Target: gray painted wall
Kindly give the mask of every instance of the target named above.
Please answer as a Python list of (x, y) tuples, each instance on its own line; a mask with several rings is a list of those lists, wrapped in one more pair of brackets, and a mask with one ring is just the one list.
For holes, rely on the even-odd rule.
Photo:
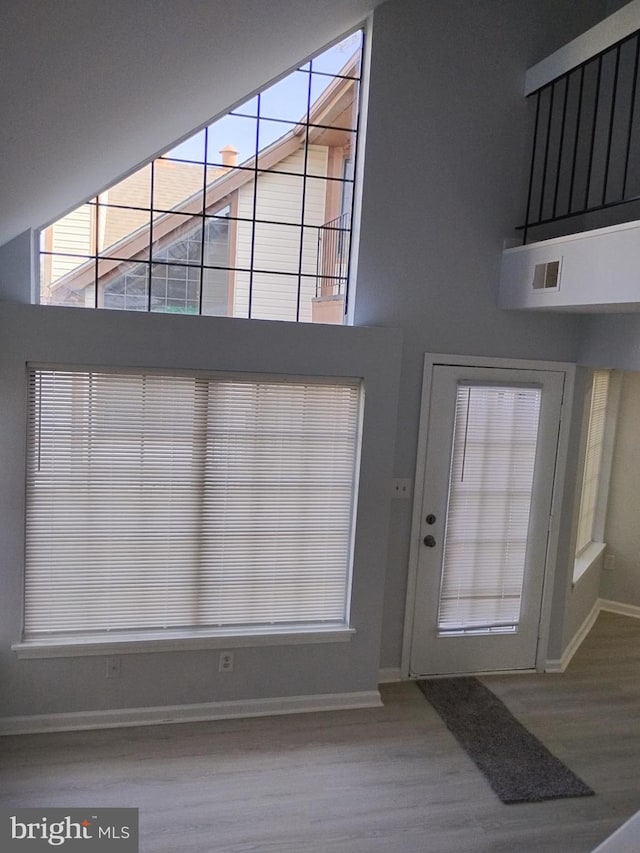
[[(609, 11), (604, 3), (514, 2), (426, 2), (422, 0), (389, 0), (375, 12), (359, 270), (355, 317), (358, 324), (396, 325), (405, 330), (396, 454), (396, 476), (412, 477), (415, 465), (423, 355), (424, 351), (574, 361), (577, 353), (580, 318), (501, 311), (497, 308), (497, 286), (503, 241), (522, 218), (528, 150), (528, 114), (522, 91), (525, 68), (586, 29)], [(394, 503), (386, 588), (382, 666), (399, 666), (405, 602), (411, 511), (408, 501)], [(559, 608), (551, 640), (556, 647), (562, 643), (562, 612)], [(557, 579), (563, 591), (567, 576)]]
[[(325, 326), (198, 317), (187, 317), (3, 304), (0, 308), (0, 466), (2, 473), (0, 495), (0, 716), (177, 704), (376, 689), (377, 683), (387, 540), (401, 338), (397, 330)], [(105, 658), (93, 657), (19, 661), (9, 646), (20, 638), (24, 552), (25, 362), (144, 366), (364, 377), (365, 403), (352, 599), (352, 624), (357, 633), (349, 643), (237, 649), (233, 674), (218, 674), (218, 650), (124, 655), (120, 680), (105, 679)]]
[(34, 247), (35, 237), (33, 230), (29, 229), (0, 247), (0, 299), (15, 303), (29, 304), (39, 297), (39, 288), (36, 289), (33, 279), (33, 273), (35, 266), (33, 262), (35, 251), (39, 251), (39, 247)]
[(580, 362), (592, 366), (611, 367), (629, 370), (640, 370), (640, 314), (609, 314), (585, 317), (583, 321), (584, 329), (581, 339), (579, 351)]
[[(76, 709), (365, 689), (373, 684), (381, 632), (383, 667), (399, 666), (405, 600), (411, 509), (408, 501), (387, 501), (396, 399), (399, 394), (395, 476), (414, 476), (423, 352), (427, 351), (574, 361), (579, 350), (581, 318), (502, 312), (496, 306), (501, 244), (523, 215), (529, 117), (522, 93), (525, 69), (614, 10), (606, 0), (447, 0), (389, 0), (376, 11), (373, 39), (371, 89), (355, 320), (358, 325), (398, 327), (404, 334), (404, 349), (398, 374), (398, 335), (366, 329), (335, 329), (201, 318), (143, 317), (66, 309), (6, 306), (1, 309), (3, 358), (2, 463), (8, 472), (0, 497), (2, 518), (1, 669), (7, 713)], [(106, 683), (91, 667), (91, 661), (19, 662), (5, 649), (19, 629), (24, 415), (23, 363), (27, 358), (209, 366), (254, 369), (363, 371), (375, 387), (363, 482), (356, 608), (359, 635), (348, 648), (306, 647), (241, 651), (232, 681), (220, 681), (208, 653), (130, 656), (124, 661), (122, 681)], [(267, 27), (261, 19), (262, 3), (170, 2), (161, 1), (156, 41), (139, 22), (140, 5), (118, 0), (43, 4), (30, 0), (4, 4), (12, 26), (0, 28), (16, 45), (2, 54), (11, 71), (0, 82), (5, 112), (15, 118), (4, 126), (2, 173), (8, 192), (3, 201), (4, 238), (47, 222), (156, 151), (338, 33), (371, 3), (360, 0), (328, 0), (304, 5), (285, 0), (269, 5), (278, 12)], [(558, 592), (552, 641), (561, 646), (565, 599)], [(387, 558), (384, 621), (380, 621), (384, 554)], [(89, 82), (99, 68), (99, 99)], [(556, 590), (566, 590), (567, 574), (559, 574)], [(63, 29), (64, 13), (74, 16), (74, 26)], [(138, 51), (141, 33), (153, 52)], [(49, 128), (45, 144), (32, 129)], [(226, 86), (211, 90), (223, 74)]]

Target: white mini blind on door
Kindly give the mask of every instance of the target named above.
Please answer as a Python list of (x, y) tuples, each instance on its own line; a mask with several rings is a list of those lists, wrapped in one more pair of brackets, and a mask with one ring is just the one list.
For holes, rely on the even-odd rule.
[(457, 388), (451, 467), (438, 618), (438, 633), (442, 635), (465, 632), (516, 631), (521, 613), (523, 583), (540, 410), (541, 388), (535, 387), (473, 385), (462, 381)]
[(576, 550), (577, 556), (594, 540), (594, 523), (596, 515), (601, 466), (604, 443), (610, 373), (606, 370), (595, 370), (593, 374), (589, 421), (581, 495)]
[(30, 373), (24, 638), (179, 630), (328, 625), (345, 626), (348, 621), (352, 530), (355, 510), (361, 391), (359, 381), (219, 377), (33, 368)]

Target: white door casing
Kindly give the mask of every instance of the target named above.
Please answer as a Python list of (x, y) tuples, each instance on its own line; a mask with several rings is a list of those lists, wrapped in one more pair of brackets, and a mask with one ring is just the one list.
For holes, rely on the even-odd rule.
[[(503, 671), (542, 668), (546, 657), (553, 573), (558, 539), (558, 518), (553, 509), (562, 492), (568, 432), (568, 419), (575, 367), (571, 364), (450, 356), (426, 355), (425, 360), (420, 434), (415, 483), (414, 510), (402, 670), (404, 677), (441, 674)], [(517, 398), (541, 399), (528, 534), (525, 516), (524, 527), (527, 544), (520, 619), (514, 617), (515, 627), (489, 630), (445, 631), (442, 618), (437, 628), (444, 540), (449, 531), (446, 523), (456, 392), (461, 387), (474, 386), (474, 395), (484, 395), (486, 386), (525, 392), (514, 394)], [(430, 548), (424, 545), (424, 536), (432, 536)], [(567, 405), (561, 418), (563, 396)]]

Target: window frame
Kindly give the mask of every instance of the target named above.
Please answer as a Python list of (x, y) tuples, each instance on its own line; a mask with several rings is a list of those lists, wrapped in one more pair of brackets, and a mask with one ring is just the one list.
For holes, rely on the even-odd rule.
[[(579, 474), (579, 488), (576, 492), (576, 507), (574, 531), (574, 558), (572, 578), (572, 585), (576, 584), (598, 560), (606, 548), (605, 531), (608, 497), (621, 386), (621, 371), (604, 368), (595, 368), (590, 371), (589, 387), (585, 396)], [(592, 404), (595, 385), (598, 374), (604, 372), (608, 375), (608, 384), (603, 422), (600, 455), (597, 476), (597, 484), (593, 509), (593, 520), (591, 528), (591, 538), (578, 549), (578, 535), (584, 510), (583, 503), (584, 486), (586, 475), (588, 445), (592, 418)]]
[[(173, 150), (201, 134), (205, 134), (205, 152), (201, 160), (176, 156), (174, 162), (202, 166), (205, 174), (204, 188), (205, 210), (193, 215), (206, 219), (211, 213), (207, 208), (206, 199), (212, 183), (207, 183), (206, 175), (212, 167), (225, 168), (224, 157), (209, 159), (206, 135), (220, 118), (243, 117), (242, 108), (289, 77), (301, 72), (309, 76), (310, 80), (324, 77), (331, 82), (321, 94), (311, 97), (312, 87), (310, 83), (307, 112), (296, 120), (257, 115), (257, 120), (281, 124), (284, 133), (289, 126), (304, 136), (304, 170), (291, 172), (260, 163), (261, 156), (285, 137), (259, 147), (252, 157), (230, 168), (231, 177), (244, 173), (253, 175), (252, 181), (263, 175), (281, 175), (301, 178), (304, 186), (325, 185), (326, 205), (331, 184), (340, 187), (340, 195), (346, 198), (344, 190), (348, 183), (351, 206), (339, 233), (340, 243), (347, 247), (338, 270), (331, 270), (333, 290), (332, 299), (342, 299), (342, 318), (320, 306), (316, 317), (314, 303), (328, 298), (322, 283), (326, 283), (328, 273), (318, 265), (323, 235), (332, 235), (334, 227), (327, 217), (317, 222), (308, 219), (303, 188), (302, 208), (295, 222), (265, 219), (257, 212), (254, 193), (253, 216), (246, 218), (233, 213), (229, 218), (234, 231), (242, 224), (249, 225), (251, 232), (251, 261), (245, 264), (233, 257), (236, 247), (235, 234), (229, 241), (229, 260), (227, 266), (211, 268), (227, 271), (229, 317), (285, 321), (353, 324), (353, 301), (355, 286), (362, 186), (362, 167), (370, 59), (371, 21), (368, 17), (275, 79), (268, 81), (257, 90), (233, 105), (228, 110), (175, 142), (165, 151), (141, 163), (109, 187), (40, 229), (41, 247), (36, 253), (36, 280), (40, 282), (34, 299), (41, 304), (49, 304), (42, 296), (44, 283), (39, 268), (49, 269), (55, 259), (73, 261), (74, 253), (57, 250), (46, 242), (51, 228), (83, 207), (95, 207), (95, 216), (91, 213), (91, 246), (95, 243), (101, 227), (98, 219), (101, 197), (139, 171), (150, 168), (153, 194), (153, 170), (158, 162), (174, 160)], [(253, 262), (256, 225), (291, 226), (299, 230), (299, 258), (293, 273), (285, 263), (268, 265)], [(308, 152), (316, 143), (310, 138), (313, 132), (323, 134), (328, 130), (343, 132), (352, 139), (349, 143), (353, 165), (351, 177), (315, 173), (313, 165), (307, 166)], [(103, 308), (99, 267), (102, 261), (123, 264), (146, 263), (152, 270), (152, 262), (138, 257), (111, 257), (109, 250), (102, 249), (96, 244), (93, 249), (77, 254), (86, 261), (78, 266), (92, 276), (79, 292), (84, 294), (84, 301), (77, 302), (77, 307)], [(355, 88), (352, 121), (334, 124), (322, 122), (325, 95), (339, 80)], [(275, 305), (282, 304), (281, 290), (285, 281), (287, 293), (291, 282), (298, 281), (292, 295), (294, 316), (266, 316), (254, 292), (266, 288), (267, 300), (272, 299)], [(340, 69), (323, 70), (322, 64), (314, 68), (313, 63), (324, 58), (324, 54), (359, 34), (360, 45)], [(304, 260), (312, 243), (317, 243), (315, 269), (307, 268), (308, 258)], [(46, 286), (52, 286), (74, 274), (73, 268)], [(247, 276), (249, 284), (246, 298), (239, 295)], [(198, 315), (204, 315), (201, 282)], [(202, 283), (207, 264), (197, 266)], [(131, 211), (143, 209), (130, 205), (114, 205)], [(151, 221), (150, 234), (154, 229), (152, 200), (150, 206)], [(166, 214), (181, 213), (179, 204)], [(349, 67), (359, 50), (359, 58), (353, 69)], [(330, 152), (335, 144), (321, 142)], [(314, 109), (320, 109), (320, 118), (311, 115)], [(153, 312), (149, 293), (147, 312)], [(165, 310), (156, 313), (182, 313)], [(239, 297), (234, 311), (234, 297)], [(152, 287), (150, 274), (148, 288)]]
[[(112, 634), (86, 632), (79, 635), (24, 637), (24, 620), (20, 640), (11, 647), (22, 658), (57, 657), (178, 650), (271, 645), (348, 642), (356, 632), (350, 623), (356, 518), (364, 407), (364, 389), (362, 380), (355, 377), (332, 377), (247, 373), (222, 373), (209, 371), (138, 368), (70, 367), (66, 365), (28, 364), (29, 371), (46, 370), (61, 370), (88, 374), (97, 373), (186, 377), (192, 380), (237, 380), (251, 383), (263, 381), (277, 384), (302, 383), (320, 386), (357, 386), (359, 398), (355, 434), (355, 443), (349, 541), (346, 555), (345, 592), (346, 607), (344, 624), (302, 623), (298, 625), (248, 625), (223, 627), (193, 626), (155, 630), (114, 630)], [(25, 528), (25, 540), (29, 529)]]

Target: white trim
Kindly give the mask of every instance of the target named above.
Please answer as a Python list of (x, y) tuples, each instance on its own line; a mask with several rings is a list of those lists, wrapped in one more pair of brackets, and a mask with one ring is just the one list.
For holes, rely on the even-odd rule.
[(640, 606), (626, 604), (606, 599), (598, 598), (594, 603), (592, 609), (578, 630), (565, 649), (560, 659), (553, 659), (547, 660), (544, 671), (548, 673), (559, 673), (564, 672), (573, 657), (593, 626), (600, 612), (610, 612), (615, 614), (633, 618), (640, 619)]
[(547, 660), (545, 667), (545, 672), (550, 673), (564, 672), (580, 646), (592, 628), (596, 621), (601, 609), (601, 599), (596, 599), (592, 608), (580, 627), (565, 649), (559, 660)]
[(363, 33), (363, 51), (361, 61), (359, 104), (359, 120), (354, 165), (354, 191), (352, 201), (352, 216), (350, 242), (349, 273), (347, 284), (347, 292), (348, 302), (345, 320), (346, 325), (354, 326), (357, 289), (357, 272), (359, 263), (362, 208), (362, 198), (364, 183), (364, 170), (370, 82), (373, 23), (373, 14), (369, 14), (361, 26)]
[(602, 453), (594, 529), (594, 538), (599, 541), (604, 541), (614, 451), (615, 447), (623, 377), (623, 370), (609, 369), (609, 384), (606, 411)]
[(503, 249), (503, 255), (514, 255), (529, 252), (533, 249), (544, 247), (545, 248), (556, 246), (583, 240), (588, 240), (605, 235), (637, 229), (640, 227), (640, 220), (634, 220), (614, 225), (608, 226), (575, 233), (519, 245)]
[(180, 634), (176, 632), (173, 636), (161, 635), (156, 636), (134, 635), (111, 639), (107, 637), (71, 639), (52, 639), (30, 640), (14, 643), (11, 647), (20, 659), (72, 657), (176, 651), (190, 651), (206, 649), (290, 645), (349, 642), (356, 631), (350, 628), (324, 630), (314, 629), (295, 631), (291, 630), (237, 634), (221, 631), (209, 634)]
[(637, 812), (623, 824), (611, 835), (602, 842), (598, 847), (593, 850), (593, 853), (634, 853), (638, 848), (638, 839), (640, 836), (640, 812)]
[(553, 581), (555, 575), (561, 516), (560, 508), (564, 484), (574, 390), (576, 364), (563, 362), (425, 353), (416, 469), (414, 480), (413, 509), (401, 665), (402, 678), (410, 678), (410, 660), (420, 545), (422, 498), (426, 465), (426, 454), (429, 404), (431, 389), (431, 376), (434, 365), (445, 365), (550, 371), (564, 372), (564, 395), (561, 409), (553, 492), (541, 610), (538, 648), (536, 658), (536, 669), (541, 672), (545, 668), (551, 617)]
[(552, 614), (554, 581), (557, 564), (562, 515), (562, 506), (573, 408), (576, 364), (564, 364), (565, 377), (563, 399), (561, 408), (558, 441), (556, 451), (556, 466), (551, 503), (551, 514), (547, 544), (540, 618), (539, 640), (536, 657), (536, 670), (543, 672), (548, 650)]
[(615, 44), (640, 28), (640, 0), (632, 0), (631, 2), (549, 56), (527, 70), (525, 77), (525, 95), (529, 95), (538, 89)]
[(377, 690), (348, 693), (324, 694), (235, 701), (214, 702), (185, 705), (63, 713), (0, 718), (0, 735), (10, 735), (83, 730), (204, 721), (353, 709), (382, 707), (382, 700)]
[(602, 542), (592, 542), (574, 559), (574, 564), (572, 582), (574, 586), (597, 561), (606, 548), (606, 543)]
[(400, 667), (389, 667), (387, 668), (380, 668), (378, 676), (378, 683), (380, 684), (401, 682), (403, 679)]
[(640, 619), (640, 606), (627, 604), (605, 599), (599, 599), (600, 610), (629, 617)]

